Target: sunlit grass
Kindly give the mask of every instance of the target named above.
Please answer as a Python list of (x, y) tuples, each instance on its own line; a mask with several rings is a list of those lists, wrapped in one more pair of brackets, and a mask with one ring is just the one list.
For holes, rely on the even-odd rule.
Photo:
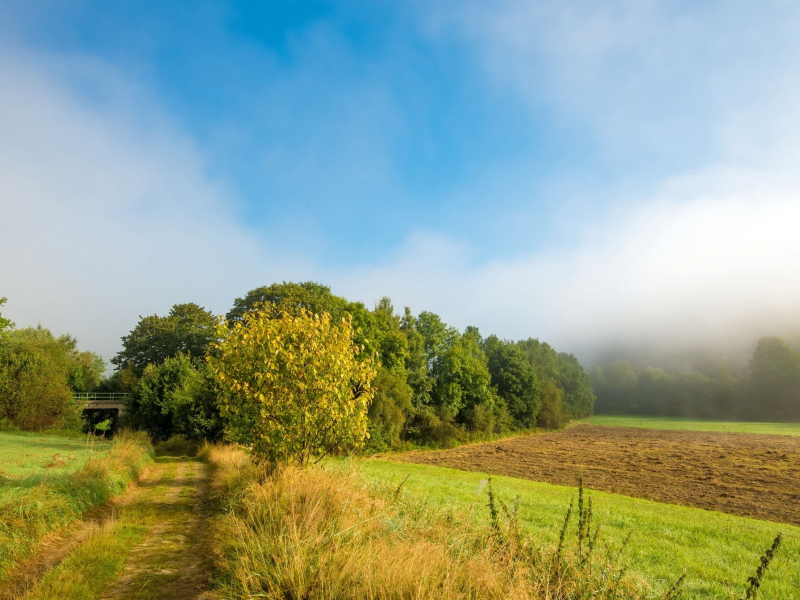
[(620, 427), (628, 427), (654, 429), (718, 432), (764, 434), (800, 436), (800, 423), (768, 423), (721, 421), (710, 421), (665, 417), (618, 416), (596, 415), (573, 423), (588, 423), (596, 425)]
[[(3, 478), (0, 482), (0, 582), (15, 564), (32, 552), (43, 537), (68, 525), (82, 516), (87, 510), (102, 503), (125, 489), (128, 483), (137, 476), (140, 470), (151, 458), (151, 447), (144, 436), (123, 433), (113, 442), (94, 449), (84, 447), (74, 448), (70, 439), (4, 435), (0, 447), (7, 456), (23, 453), (30, 446), (29, 457), (20, 457), (16, 469), (29, 475)], [(84, 453), (73, 461), (82, 463), (77, 468), (66, 461), (62, 467), (54, 456), (54, 451), (72, 449)], [(56, 466), (48, 467), (41, 464), (45, 460), (54, 461)]]
[[(221, 513), (214, 520), (213, 535), (217, 561), (217, 597), (232, 600), (302, 598), (312, 600), (346, 599), (495, 600), (561, 600), (582, 598), (637, 600), (647, 598), (648, 584), (622, 570), (614, 553), (588, 551), (586, 535), (576, 542), (576, 514), (561, 546), (540, 544), (540, 535), (519, 535), (513, 509), (498, 502), (493, 520), (486, 511), (474, 521), (468, 508), (455, 512), (442, 505), (433, 510), (421, 497), (406, 494), (406, 490), (368, 482), (345, 464), (333, 461), (334, 468), (285, 468), (270, 472), (252, 466), (244, 453), (231, 446), (213, 446), (202, 450), (215, 470), (215, 495), (221, 502)], [(550, 533), (557, 537), (562, 524), (558, 523)]]
[[(158, 477), (147, 486), (138, 488), (133, 498), (116, 511), (115, 518), (92, 532), (88, 539), (48, 574), (25, 596), (23, 600), (94, 600), (107, 597), (123, 599), (152, 600), (165, 597), (165, 588), (175, 581), (181, 574), (173, 564), (181, 555), (182, 541), (189, 535), (188, 528), (192, 518), (191, 508), (194, 501), (197, 465), (195, 461), (164, 457), (156, 458)], [(177, 494), (173, 488), (180, 464), (188, 477)]]
[(0, 484), (6, 479), (16, 479), (40, 476), (53, 478), (74, 473), (80, 469), (89, 455), (107, 451), (112, 444), (104, 441), (89, 442), (85, 439), (66, 438), (47, 435), (24, 433), (0, 433)]
[[(729, 598), (725, 585), (730, 583), (732, 592), (741, 595), (746, 578), (755, 570), (761, 552), (766, 549), (779, 531), (785, 533), (784, 546), (769, 571), (758, 598), (778, 600), (794, 597), (800, 587), (800, 528), (697, 509), (664, 504), (601, 492), (593, 492), (595, 513), (602, 524), (603, 537), (613, 546), (619, 546), (628, 533), (632, 534), (627, 554), (634, 571), (657, 585), (667, 586), (683, 574), (687, 574), (686, 586), (691, 598)], [(348, 463), (364, 476), (381, 484), (395, 486), (404, 481), (403, 490), (428, 504), (432, 510), (448, 510), (460, 513), (471, 513), (478, 522), (487, 519), (485, 484), (487, 475), (424, 465), (376, 460), (355, 460)], [(496, 493), (506, 500), (520, 499), (520, 517), (526, 528), (550, 543), (554, 542), (567, 507), (575, 492), (572, 488), (497, 476), (493, 478)]]

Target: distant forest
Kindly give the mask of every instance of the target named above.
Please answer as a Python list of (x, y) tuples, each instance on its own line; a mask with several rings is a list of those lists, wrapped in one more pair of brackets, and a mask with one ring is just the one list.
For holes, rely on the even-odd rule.
[(736, 371), (722, 358), (707, 358), (697, 361), (692, 371), (672, 374), (659, 367), (636, 368), (627, 360), (617, 360), (601, 367), (595, 366), (590, 371), (593, 388), (596, 395), (595, 413), (602, 414), (661, 416), (732, 420), (775, 421), (800, 421), (800, 354), (779, 337), (763, 337), (758, 342), (746, 369)]

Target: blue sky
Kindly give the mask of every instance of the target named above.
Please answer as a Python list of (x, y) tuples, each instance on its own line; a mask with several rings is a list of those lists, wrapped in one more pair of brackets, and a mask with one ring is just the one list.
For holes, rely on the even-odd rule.
[[(674, 336), (674, 345), (691, 345), (707, 334), (730, 330), (769, 331), (794, 327), (795, 269), (785, 258), (797, 250), (789, 223), (798, 216), (797, 158), (800, 8), (790, 2), (524, 2), (519, 0), (398, 2), (106, 2), (5, 2), (0, 10), (0, 167), (7, 183), (0, 204), (8, 217), (0, 228), (0, 250), (14, 259), (0, 268), (0, 295), (9, 296), (8, 312), (20, 324), (41, 323), (72, 332), (108, 356), (141, 313), (164, 312), (175, 302), (197, 301), (220, 313), (249, 288), (281, 279), (320, 279), (342, 294), (371, 304), (386, 293), (417, 311), (433, 309), (460, 328), (473, 323), (507, 337), (541, 336), (581, 353), (602, 345)], [(742, 294), (741, 278), (762, 281), (759, 293)]]

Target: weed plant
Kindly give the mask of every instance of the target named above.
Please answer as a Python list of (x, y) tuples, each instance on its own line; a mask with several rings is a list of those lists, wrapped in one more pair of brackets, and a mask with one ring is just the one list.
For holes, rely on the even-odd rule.
[(123, 432), (110, 444), (91, 452), (80, 470), (70, 474), (51, 478), (45, 477), (11, 480), (0, 486), (0, 581), (5, 579), (14, 565), (27, 556), (45, 536), (61, 529), (78, 519), (88, 510), (103, 503), (126, 488), (131, 481), (137, 478), (141, 470), (152, 458), (152, 448), (144, 435)]

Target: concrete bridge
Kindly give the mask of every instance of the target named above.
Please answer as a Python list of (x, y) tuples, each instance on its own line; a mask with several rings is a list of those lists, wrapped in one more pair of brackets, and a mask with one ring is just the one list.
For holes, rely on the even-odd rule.
[(124, 413), (126, 405), (132, 394), (124, 393), (79, 393), (74, 395), (74, 399), (83, 404), (83, 410), (116, 410), (116, 416), (114, 419), (114, 431), (118, 429)]

